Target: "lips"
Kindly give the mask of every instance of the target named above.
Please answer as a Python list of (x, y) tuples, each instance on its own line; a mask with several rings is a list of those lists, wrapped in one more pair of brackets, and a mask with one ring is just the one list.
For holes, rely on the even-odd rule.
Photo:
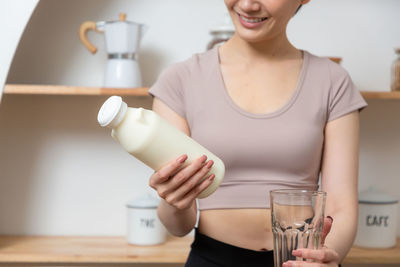
[(242, 25), (247, 28), (255, 28), (259, 26), (265, 22), (268, 18), (269, 17), (249, 17), (242, 15), (238, 13), (237, 14)]

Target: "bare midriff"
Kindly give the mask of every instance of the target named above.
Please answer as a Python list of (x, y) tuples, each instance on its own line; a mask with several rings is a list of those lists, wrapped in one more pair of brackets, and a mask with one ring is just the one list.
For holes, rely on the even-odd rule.
[(200, 211), (200, 217), (198, 227), (199, 232), (212, 238), (225, 243), (248, 249), (260, 251), (273, 249), (273, 237), (271, 229), (271, 214), (270, 209), (220, 209), (214, 210), (213, 209)]

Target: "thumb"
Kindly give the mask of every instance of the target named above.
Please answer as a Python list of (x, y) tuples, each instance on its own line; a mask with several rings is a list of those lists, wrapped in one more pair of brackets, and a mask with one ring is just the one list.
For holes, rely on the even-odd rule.
[(324, 245), (326, 236), (328, 235), (331, 229), (331, 227), (333, 223), (333, 218), (329, 216), (328, 216), (324, 218), (324, 223), (321, 235), (321, 243), (322, 247)]

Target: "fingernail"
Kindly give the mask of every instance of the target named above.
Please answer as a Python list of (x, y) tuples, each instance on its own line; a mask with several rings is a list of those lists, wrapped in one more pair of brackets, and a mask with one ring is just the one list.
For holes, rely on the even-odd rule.
[(285, 267), (292, 267), (292, 263), (290, 262), (285, 262), (285, 264), (284, 262), (282, 266)]
[(186, 161), (187, 157), (187, 155), (184, 155), (180, 156), (177, 160), (177, 162), (182, 163)]
[(208, 160), (206, 167), (207, 165), (207, 167), (209, 170), (212, 166), (214, 162), (211, 160), (209, 162)]
[(333, 223), (333, 218), (331, 216), (327, 216), (327, 218), (331, 220), (331, 223)]
[(203, 163), (207, 160), (207, 156), (205, 155), (203, 155), (202, 158), (201, 163)]
[(215, 176), (213, 173), (212, 175), (210, 175), (209, 179), (210, 181), (214, 180)]

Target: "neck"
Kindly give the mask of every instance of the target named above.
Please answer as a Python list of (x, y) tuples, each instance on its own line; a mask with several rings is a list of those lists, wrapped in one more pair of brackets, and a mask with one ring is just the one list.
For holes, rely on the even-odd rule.
[(296, 58), (301, 56), (301, 52), (291, 44), (287, 38), (286, 34), (279, 35), (273, 38), (269, 39), (265, 41), (255, 42), (249, 42), (243, 39), (235, 33), (233, 37), (222, 47), (232, 60), (238, 60), (246, 62), (254, 62), (267, 60), (272, 61), (277, 61), (295, 57)]

